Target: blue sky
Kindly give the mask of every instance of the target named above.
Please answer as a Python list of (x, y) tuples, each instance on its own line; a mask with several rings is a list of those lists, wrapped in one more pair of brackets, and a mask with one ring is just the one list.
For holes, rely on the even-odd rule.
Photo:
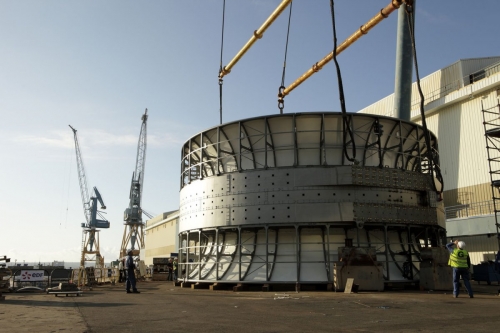
[[(179, 207), (180, 146), (191, 136), (205, 129), (219, 124), (219, 95), (217, 78), (221, 48), (222, 0), (162, 0), (138, 1), (116, 0), (24, 0), (14, 1), (0, 0), (0, 145), (2, 182), (4, 187), (0, 193), (1, 231), (0, 254), (19, 260), (48, 262), (54, 260), (79, 261), (81, 240), (80, 223), (84, 221), (77, 174), (73, 136), (68, 123), (77, 129), (90, 189), (97, 186), (105, 201), (111, 228), (101, 232), (101, 251), (107, 262), (117, 258), (123, 234), (123, 210), (127, 207), (130, 181), (135, 165), (137, 142), (144, 108), (148, 108), (149, 118), (143, 201), (143, 208), (156, 215)], [(420, 73), (423, 77), (460, 59), (500, 55), (497, 17), (500, 12), (500, 0), (483, 0), (476, 4), (466, 0), (448, 1), (418, 0), (416, 12), (416, 41)], [(276, 93), (281, 82), (288, 14), (288, 8), (224, 80), (223, 105), (223, 122), (278, 113)], [(337, 57), (341, 67), (348, 112), (356, 112), (393, 92), (397, 13), (393, 14)], [(294, 0), (285, 83), (289, 84), (333, 49), (329, 0)], [(223, 63), (227, 64), (281, 1), (277, 0), (226, 0), (226, 12)], [(286, 97), (284, 112), (340, 111), (335, 65), (330, 63)], [(337, 1), (335, 5), (338, 43), (342, 41), (387, 5), (389, 0)]]

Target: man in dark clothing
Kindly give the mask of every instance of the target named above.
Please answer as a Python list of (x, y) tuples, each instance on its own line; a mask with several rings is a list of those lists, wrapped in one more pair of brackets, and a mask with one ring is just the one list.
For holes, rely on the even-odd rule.
[(173, 265), (171, 257), (168, 261), (167, 265), (168, 273), (167, 280), (169, 281), (173, 280)]
[[(127, 275), (126, 290), (127, 293), (141, 293), (137, 290), (136, 285), (135, 273), (134, 271), (136, 267), (135, 266), (132, 255), (132, 250), (128, 250), (127, 255), (128, 253), (128, 256), (126, 262)], [(130, 290), (132, 287), (132, 291)]]
[(173, 277), (174, 281), (177, 281), (178, 275), (178, 258), (176, 258), (178, 257), (174, 258), (173, 265)]

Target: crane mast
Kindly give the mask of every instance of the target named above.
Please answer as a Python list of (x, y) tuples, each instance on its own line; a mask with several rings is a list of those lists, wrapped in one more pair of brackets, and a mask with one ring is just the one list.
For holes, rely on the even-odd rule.
[(102, 215), (98, 208), (98, 203), (101, 203), (101, 209), (107, 209), (100, 193), (95, 186), (93, 189), (93, 195), (89, 196), (86, 174), (77, 135), (77, 130), (70, 125), (74, 135), (77, 166), (81, 197), (83, 205), (84, 214), (86, 222), (81, 224), (82, 230), (82, 245), (80, 265), (81, 272), (85, 266), (85, 262), (90, 261), (95, 261), (95, 267), (100, 268), (104, 266), (104, 258), (101, 256), (99, 246), (99, 235), (98, 233), (100, 228), (109, 228), (110, 224)]
[(76, 153), (77, 167), (79, 182), (81, 197), (83, 204), (83, 209), (85, 218), (87, 225), (90, 224), (91, 219), (90, 212), (90, 199), (88, 191), (86, 175), (84, 166), (78, 141), (77, 130), (70, 125), (69, 126), (72, 130), (74, 134), (75, 147)]
[(141, 118), (142, 121), (137, 150), (135, 174), (138, 178), (140, 192), (139, 195), (139, 204), (140, 206), (140, 201), (142, 197), (142, 193), (144, 176), (145, 160), (146, 156), (147, 136), (147, 121), (148, 117), (147, 112), (147, 108)]
[(144, 178), (144, 173), (147, 142), (147, 121), (148, 117), (147, 108), (141, 118), (142, 123), (138, 142), (135, 171), (133, 173), (131, 183), (129, 197), (129, 205), (124, 212), (124, 221), (125, 226), (120, 253), (120, 259), (127, 255), (127, 249), (131, 249), (136, 260), (139, 260), (140, 249), (144, 247), (144, 234), (143, 230), (144, 224), (142, 220), (142, 214), (145, 213), (142, 209), (141, 203)]

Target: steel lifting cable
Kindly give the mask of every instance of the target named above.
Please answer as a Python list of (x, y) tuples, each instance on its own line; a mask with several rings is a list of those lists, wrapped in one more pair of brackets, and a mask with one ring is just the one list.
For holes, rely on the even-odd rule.
[(420, 111), (422, 122), (422, 126), (424, 130), (425, 143), (427, 147), (426, 152), (428, 156), (431, 176), (434, 176), (434, 172), (437, 179), (441, 183), (441, 188), (439, 191), (434, 181), (432, 183), (435, 191), (440, 194), (443, 192), (444, 184), (442, 174), (440, 169), (436, 160), (437, 157), (433, 150), (431, 145), (430, 134), (426, 122), (424, 106), (424, 96), (421, 87), (418, 66), (414, 32), (414, 12), (411, 6), (405, 5), (405, 10), (407, 15), (409, 31), (411, 39), (413, 56), (416, 75), (416, 79), (418, 91), (420, 98)]
[[(347, 159), (351, 162), (355, 162), (356, 153), (356, 149), (354, 139), (354, 135), (352, 131), (351, 124), (346, 111), (345, 102), (342, 79), (341, 74), (340, 68), (336, 56), (337, 50), (337, 46), (336, 29), (335, 20), (334, 1), (330, 0), (331, 14), (332, 19), (333, 39), (334, 44), (333, 53), (333, 58), (336, 68), (338, 82), (339, 92), (339, 96), (341, 107), (343, 122), (343, 153)], [(347, 135), (348, 133), (352, 143), (352, 157), (348, 156), (346, 144)]]
[(293, 2), (291, 2), (290, 5), (289, 15), (288, 22), (285, 50), (283, 68), (281, 86), (279, 87), (278, 100), (278, 107), (280, 111), (280, 114), (283, 114), (284, 104), (284, 99), (283, 92), (286, 87), (284, 86), (286, 67), (287, 51), (288, 47), (289, 35), (290, 29), (291, 17)]
[[(222, 61), (223, 55), (224, 32), (225, 14), (225, 0), (223, 0), (222, 21), (221, 51), (220, 56), (220, 66), (219, 73), (221, 73), (223, 69), (223, 65)], [(219, 90), (220, 110), (220, 124), (222, 124), (222, 106), (223, 86), (223, 79), (220, 75), (218, 80), (219, 86)]]

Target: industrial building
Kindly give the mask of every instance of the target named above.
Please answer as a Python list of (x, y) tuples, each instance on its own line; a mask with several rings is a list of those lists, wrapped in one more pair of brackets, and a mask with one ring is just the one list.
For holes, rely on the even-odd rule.
[[(447, 237), (465, 240), (473, 264), (495, 259), (495, 255), (499, 249), (494, 208), (493, 194), (499, 195), (496, 188), (492, 188), (498, 167), (493, 160), (492, 165), (488, 162), (498, 156), (498, 146), (485, 138), (485, 133), (497, 129), (500, 112), (500, 56), (482, 58), (462, 59), (421, 79), (422, 90), (424, 97), (424, 107), (427, 125), (439, 140), (439, 153), (441, 169), (444, 180), (444, 190), (443, 197), (445, 206)], [(358, 112), (394, 117), (394, 94), (392, 94)], [(415, 82), (412, 87), (411, 122), (422, 123), (419, 108), (420, 98)]]
[(144, 230), (145, 237), (147, 240), (145, 247), (141, 251), (140, 257), (144, 259), (144, 263), (147, 267), (153, 265), (153, 258), (170, 258), (174, 252), (176, 254), (179, 247), (178, 242), (178, 232), (179, 234), (178, 224), (179, 210), (166, 212), (147, 220)]

